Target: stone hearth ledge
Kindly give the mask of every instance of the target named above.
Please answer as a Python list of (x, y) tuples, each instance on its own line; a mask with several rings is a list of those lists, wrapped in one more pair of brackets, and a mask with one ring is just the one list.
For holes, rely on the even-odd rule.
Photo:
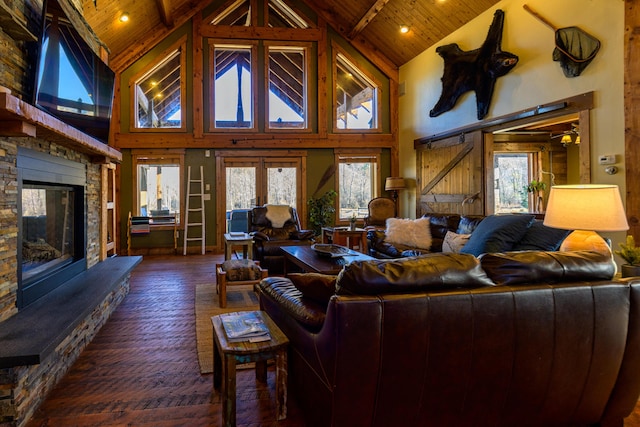
[(143, 259), (139, 256), (116, 256), (105, 260), (93, 266), (65, 283), (0, 324), (0, 368), (39, 364), (63, 342), (79, 323), (86, 319), (125, 278)]

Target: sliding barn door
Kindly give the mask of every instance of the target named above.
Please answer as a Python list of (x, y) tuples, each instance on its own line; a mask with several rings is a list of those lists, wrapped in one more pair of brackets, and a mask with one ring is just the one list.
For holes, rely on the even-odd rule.
[(480, 215), (484, 214), (484, 189), (485, 177), (483, 171), (483, 149), (482, 132), (477, 131), (424, 144), (417, 149), (417, 213), (417, 218), (427, 213), (454, 213), (470, 215), (475, 214)]

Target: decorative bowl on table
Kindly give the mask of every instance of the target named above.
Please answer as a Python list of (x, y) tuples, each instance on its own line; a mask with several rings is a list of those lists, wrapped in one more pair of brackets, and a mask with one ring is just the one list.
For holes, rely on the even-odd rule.
[(334, 258), (335, 257), (339, 257), (351, 254), (350, 253), (349, 249), (343, 246), (332, 244), (314, 244), (310, 246), (317, 254), (322, 256)]

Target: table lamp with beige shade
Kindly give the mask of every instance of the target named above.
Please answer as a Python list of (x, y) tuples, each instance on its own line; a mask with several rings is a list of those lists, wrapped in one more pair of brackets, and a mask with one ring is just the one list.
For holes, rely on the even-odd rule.
[(588, 184), (580, 185), (559, 185), (551, 187), (544, 222), (545, 226), (569, 230), (574, 230), (562, 243), (560, 250), (565, 251), (590, 250), (613, 256), (611, 248), (607, 243), (597, 232), (626, 231), (629, 227), (619, 191), (618, 185)]

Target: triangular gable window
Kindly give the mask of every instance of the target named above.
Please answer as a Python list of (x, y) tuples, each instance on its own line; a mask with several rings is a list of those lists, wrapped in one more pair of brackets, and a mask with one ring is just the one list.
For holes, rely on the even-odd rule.
[[(269, 0), (266, 13), (268, 21), (265, 26), (281, 28), (288, 28), (305, 29), (313, 26), (308, 19), (305, 18), (292, 7), (287, 4), (284, 0)], [(213, 18), (210, 22), (211, 25), (238, 26), (252, 26), (252, 9), (250, 0), (237, 0), (232, 2)]]
[(268, 26), (272, 27), (287, 28), (300, 28), (305, 29), (310, 27), (307, 21), (298, 14), (282, 0), (270, 0), (268, 6)]
[(226, 8), (211, 21), (211, 25), (241, 26), (251, 26), (251, 4), (250, 0), (237, 0)]
[(181, 40), (161, 56), (159, 60), (133, 78), (132, 91), (132, 96), (135, 101), (134, 116), (135, 128), (144, 129), (160, 128), (167, 129), (184, 129), (184, 122), (183, 93), (185, 62), (184, 53), (186, 45), (186, 40)]
[(378, 85), (358, 67), (343, 52), (338, 52), (335, 57), (334, 68), (334, 80), (336, 108), (335, 113), (335, 130), (370, 129), (378, 129), (379, 122), (378, 118), (379, 112)]

